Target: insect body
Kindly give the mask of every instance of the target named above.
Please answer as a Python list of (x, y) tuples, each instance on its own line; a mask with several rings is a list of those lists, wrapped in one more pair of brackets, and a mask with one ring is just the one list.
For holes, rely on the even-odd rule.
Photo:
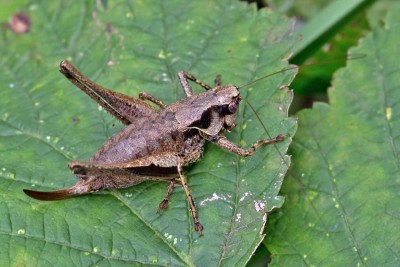
[[(185, 93), (186, 98), (167, 106), (159, 100), (143, 91), (138, 99), (103, 88), (84, 76), (67, 61), (62, 61), (60, 65), (60, 71), (73, 83), (119, 120), (127, 126), (108, 141), (87, 162), (77, 161), (70, 162), (69, 167), (78, 179), (77, 183), (70, 188), (48, 192), (34, 191), (25, 189), (24, 192), (31, 197), (41, 200), (59, 200), (104, 189), (131, 187), (144, 181), (169, 181), (167, 192), (158, 209), (166, 209), (176, 183), (180, 183), (184, 189), (193, 219), (195, 230), (201, 232), (203, 228), (198, 219), (197, 211), (182, 167), (198, 160), (201, 157), (205, 140), (212, 142), (222, 148), (244, 157), (252, 155), (260, 146), (282, 141), (285, 136), (279, 135), (274, 139), (259, 140), (249, 149), (244, 149), (231, 142), (223, 136), (223, 132), (235, 128), (235, 122), (240, 100), (238, 87), (231, 85), (221, 86), (218, 78), (214, 88), (205, 84), (186, 72), (179, 72), (178, 77)], [(188, 79), (203, 87), (206, 91), (194, 96)], [(158, 110), (149, 105), (145, 100), (152, 102), (158, 106)]]

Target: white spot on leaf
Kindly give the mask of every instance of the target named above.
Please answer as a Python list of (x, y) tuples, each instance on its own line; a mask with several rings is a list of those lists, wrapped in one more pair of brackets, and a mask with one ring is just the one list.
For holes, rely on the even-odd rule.
[(166, 55), (164, 50), (160, 50), (158, 56), (158, 58), (165, 59), (166, 57)]
[(206, 202), (212, 202), (218, 200), (224, 200), (224, 201), (231, 197), (232, 196), (227, 195), (227, 196), (222, 195), (218, 195), (218, 194), (214, 192), (212, 196), (213, 197), (207, 198), (205, 199), (200, 202), (201, 207), (202, 206), (205, 206)]
[(19, 229), (17, 232), (18, 235), (24, 235), (25, 233), (25, 229)]
[(237, 212), (235, 220), (236, 222), (240, 222), (241, 216), (241, 215), (242, 214), (238, 213)]
[(387, 107), (386, 110), (386, 118), (389, 122), (391, 120), (392, 114), (392, 108), (391, 107)]
[(242, 202), (247, 196), (251, 195), (251, 192), (245, 192), (241, 198), (240, 197), (239, 202)]
[(254, 200), (254, 206), (257, 212), (264, 212), (265, 210), (266, 203), (264, 201), (258, 200)]

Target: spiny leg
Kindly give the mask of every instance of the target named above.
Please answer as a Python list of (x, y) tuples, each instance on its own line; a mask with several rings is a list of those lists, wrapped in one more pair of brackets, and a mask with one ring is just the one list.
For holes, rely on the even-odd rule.
[(177, 167), (179, 176), (180, 176), (181, 182), (184, 189), (190, 209), (191, 214), (194, 222), (194, 227), (195, 231), (200, 232), (200, 236), (202, 236), (202, 233), (203, 227), (200, 223), (198, 219), (198, 215), (193, 198), (192, 197), (190, 190), (187, 184), (187, 180), (183, 172), (182, 162), (179, 162)]
[(192, 75), (184, 71), (181, 71), (177, 74), (186, 96), (187, 97), (189, 97), (193, 95), (193, 91), (188, 81), (189, 80), (193, 81), (194, 82), (202, 87), (207, 90), (211, 90), (212, 88), (208, 85), (199, 80)]
[(285, 136), (286, 135), (280, 134), (274, 138), (270, 139), (268, 139), (260, 140), (253, 144), (249, 149), (245, 149), (240, 147), (236, 144), (230, 141), (223, 136), (218, 135), (216, 136), (205, 136), (206, 139), (214, 143), (224, 149), (239, 155), (243, 157), (251, 156), (259, 147), (264, 146), (283, 141)]
[(155, 104), (159, 106), (160, 108), (165, 109), (167, 106), (160, 100), (149, 94), (145, 92), (141, 92), (140, 94), (139, 92), (139, 98), (143, 100), (147, 100), (150, 101)]
[(159, 205), (158, 210), (157, 208), (157, 213), (160, 213), (161, 208), (162, 209), (166, 209), (168, 206), (169, 199), (170, 199), (173, 193), (173, 190), (176, 183), (175, 179), (172, 179), (170, 182), (169, 186), (168, 184), (167, 192), (164, 198)]
[(108, 112), (123, 123), (127, 125), (132, 123), (136, 123), (138, 117), (149, 117), (157, 112), (149, 105), (135, 98), (113, 91), (112, 91), (97, 84), (86, 77), (80, 72), (70, 63), (64, 60), (60, 63), (59, 70), (68, 80), (88, 95)]

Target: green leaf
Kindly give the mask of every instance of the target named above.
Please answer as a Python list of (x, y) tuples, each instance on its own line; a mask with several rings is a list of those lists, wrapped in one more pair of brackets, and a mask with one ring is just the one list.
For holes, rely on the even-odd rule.
[(348, 62), (348, 66), (337, 73), (329, 93), (330, 104), (316, 103), (312, 110), (304, 110), (299, 113), (299, 130), (292, 147), (293, 159), (291, 174), (285, 181), (281, 194), (288, 195), (284, 206), (269, 222), (269, 234), (265, 242), (272, 254), (272, 266), (398, 266), (400, 249), (399, 214), (400, 210), (399, 191), (400, 182), (399, 155), (400, 112), (399, 108), (400, 90), (400, 70), (398, 66), (398, 31), (400, 24), (398, 18), (399, 9), (394, 9), (390, 14), (384, 27), (375, 30), (359, 43), (359, 47), (351, 50), (351, 54), (365, 54), (366, 58)]
[[(299, 32), (302, 37), (302, 39), (296, 47), (295, 53), (296, 57), (301, 57), (300, 53), (306, 53), (302, 50), (309, 50), (313, 48), (312, 43), (316, 42), (320, 39), (328, 39), (324, 35), (335, 32), (343, 25), (343, 21), (350, 15), (353, 13), (357, 13), (359, 9), (376, 0), (340, 0), (338, 1), (333, 1), (325, 8), (312, 18)], [(322, 41), (322, 45), (326, 42)]]
[(349, 48), (355, 46), (360, 38), (365, 36), (365, 32), (369, 30), (364, 14), (367, 7), (369, 7), (376, 0), (348, 0), (329, 1), (329, 5), (316, 11), (317, 5), (313, 5), (313, 8), (308, 8), (310, 5), (309, 0), (297, 1), (297, 5), (301, 6), (309, 11), (314, 10), (313, 15), (309, 20), (303, 22), (303, 27), (301, 21), (297, 23), (299, 27), (298, 33), (301, 39), (290, 62), (300, 66), (300, 71), (294, 82), (291, 86), (294, 90), (296, 95), (306, 95), (305, 101), (310, 103), (310, 98), (320, 100), (326, 98), (326, 91), (330, 84), (334, 72), (345, 65), (347, 52)]
[[(291, 139), (257, 151), (253, 157), (242, 159), (211, 144), (206, 145), (203, 159), (186, 169), (190, 187), (199, 211), (200, 222), (205, 226), (203, 238), (194, 231), (183, 188), (176, 188), (168, 209), (161, 215), (156, 213), (159, 202), (163, 199), (167, 187), (165, 183), (146, 182), (128, 189), (98, 193), (59, 202), (41, 202), (24, 196), (22, 189), (52, 190), (72, 186), (76, 180), (67, 167), (68, 162), (74, 159), (87, 160), (109, 138), (123, 127), (60, 74), (57, 69), (61, 60), (68, 59), (90, 78), (103, 86), (135, 97), (141, 91), (146, 91), (168, 104), (184, 97), (176, 76), (177, 71), (185, 70), (211, 85), (216, 74), (221, 74), (224, 84), (244, 84), (261, 76), (284, 68), (294, 40), (291, 31), (291, 22), (267, 10), (260, 11), (244, 3), (229, 1), (177, 1), (88, 1), (84, 3), (65, 1), (34, 1), (22, 8), (31, 19), (32, 26), (28, 34), (17, 34), (6, 29), (0, 40), (1, 75), (0, 106), (0, 180), (1, 211), (0, 266), (24, 265), (51, 266), (135, 265), (188, 266), (244, 265), (262, 240), (267, 211), (280, 206), (284, 200), (278, 194), (289, 160), (285, 153)], [(293, 137), (296, 127), (295, 121), (286, 116), (292, 97), (290, 90), (280, 88), (292, 80), (293, 70), (245, 87), (241, 93), (256, 109), (272, 137), (283, 132)], [(259, 138), (268, 138), (252, 110), (242, 102), (236, 129), (226, 137), (247, 148)]]

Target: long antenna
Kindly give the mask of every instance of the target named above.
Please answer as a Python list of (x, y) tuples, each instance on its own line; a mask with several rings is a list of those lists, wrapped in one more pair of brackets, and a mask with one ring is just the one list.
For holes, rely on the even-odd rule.
[[(281, 70), (271, 73), (268, 74), (240, 86), (237, 87), (240, 88), (247, 86), (264, 79), (269, 77), (280, 73), (284, 73), (286, 71), (297, 69), (299, 69), (299, 66), (295, 65), (290, 65), (290, 66)], [(364, 54), (360, 54), (358, 55), (350, 55), (346, 57), (346, 61), (361, 59), (366, 57), (368, 55)], [(336, 63), (343, 62), (343, 60), (339, 60), (335, 61), (331, 61), (323, 62), (319, 62), (317, 65), (321, 65), (332, 64)], [(308, 64), (304, 64), (300, 66), (302, 68), (307, 67), (311, 67), (316, 66), (316, 64), (314, 63), (310, 63)]]
[[(262, 126), (262, 127), (266, 133), (269, 139), (272, 139), (272, 137), (267, 128), (263, 122), (253, 106), (246, 100), (248, 99), (243, 98), (243, 99), (253, 112)], [(287, 167), (289, 170), (289, 165), (286, 161), (284, 157), (278, 148), (277, 148), (275, 143), (273, 143), (274, 146), (276, 150), (279, 154), (284, 163)]]
[(280, 73), (284, 73), (285, 71), (292, 70), (300, 68), (299, 67), (295, 65), (290, 65), (292, 66), (283, 69), (279, 71), (274, 72), (263, 76), (245, 84), (241, 85), (237, 87), (238, 89), (252, 84), (269, 77)]

